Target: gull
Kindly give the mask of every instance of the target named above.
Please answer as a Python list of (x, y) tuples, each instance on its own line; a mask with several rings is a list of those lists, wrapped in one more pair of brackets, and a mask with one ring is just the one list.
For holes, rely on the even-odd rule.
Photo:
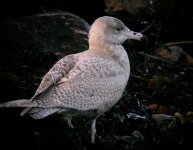
[(35, 93), (31, 99), (23, 99), (7, 102), (0, 104), (0, 107), (22, 107), (26, 108), (21, 113), (21, 115), (27, 114), (34, 119), (41, 119), (51, 115), (56, 115), (58, 114), (67, 120), (67, 124), (72, 127), (71, 119), (76, 116), (84, 117), (88, 117), (92, 119), (91, 128), (91, 142), (95, 143), (96, 123), (97, 118), (113, 107), (120, 99), (124, 91), (128, 81), (130, 73), (130, 62), (127, 53), (122, 45), (122, 43), (128, 39), (140, 40), (143, 38), (143, 34), (132, 31), (120, 20), (116, 18), (108, 16), (103, 16), (98, 18), (97, 18), (91, 26), (88, 37), (89, 37), (89, 49), (79, 53), (68, 55), (58, 61), (44, 76)]

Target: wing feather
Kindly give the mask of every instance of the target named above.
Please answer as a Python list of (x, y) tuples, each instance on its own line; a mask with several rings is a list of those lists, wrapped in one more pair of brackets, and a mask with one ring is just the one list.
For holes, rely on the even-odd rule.
[(68, 75), (61, 79), (59, 83), (42, 94), (36, 99), (35, 99), (39, 106), (45, 108), (54, 107), (67, 108), (79, 110), (89, 110), (96, 109), (101, 110), (102, 113), (106, 110), (103, 110), (109, 108), (118, 101), (122, 94), (126, 86), (128, 78), (125, 74), (125, 70), (120, 68), (120, 65), (104, 59), (96, 58), (92, 58), (82, 62), (78, 62), (76, 66), (68, 73)]
[[(32, 101), (42, 93), (46, 91), (58, 82), (62, 78), (66, 75), (67, 75), (69, 71), (73, 68), (78, 61), (78, 55), (74, 54), (66, 56), (58, 61), (44, 76), (35, 93), (31, 99), (30, 100)], [(30, 110), (31, 107), (27, 107), (27, 108), (23, 110), (23, 111), (19, 114), (23, 116), (26, 112)]]
[(71, 54), (73, 55), (69, 55), (59, 60), (48, 72), (43, 78), (41, 82), (34, 95), (31, 99), (32, 100), (40, 94), (45, 91), (53, 85), (54, 85), (62, 78), (66, 75), (67, 75), (69, 71), (73, 68), (78, 61), (78, 57), (75, 57), (78, 55)]

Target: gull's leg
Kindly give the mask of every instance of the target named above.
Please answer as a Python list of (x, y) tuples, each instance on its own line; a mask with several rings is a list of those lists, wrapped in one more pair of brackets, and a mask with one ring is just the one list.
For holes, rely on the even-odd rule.
[(96, 129), (96, 119), (98, 118), (96, 118), (92, 121), (91, 130), (91, 142), (94, 143), (95, 143), (95, 139)]
[(91, 142), (94, 143), (95, 143), (96, 127), (96, 122), (97, 118), (102, 114), (100, 114), (96, 116), (92, 122), (91, 127)]
[(72, 118), (73, 117), (66, 117), (67, 123), (68, 126), (72, 128), (73, 128), (73, 126), (71, 122)]

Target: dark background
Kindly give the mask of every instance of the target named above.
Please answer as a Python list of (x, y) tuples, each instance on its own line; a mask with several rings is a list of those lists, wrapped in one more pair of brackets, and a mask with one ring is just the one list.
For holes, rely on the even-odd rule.
[[(172, 149), (181, 150), (192, 150), (193, 147), (192, 142), (193, 136), (192, 121), (183, 126), (178, 126), (171, 131), (166, 132), (162, 132), (157, 126), (150, 122), (146, 123), (140, 120), (136, 121), (125, 119), (124, 123), (116, 122), (121, 118), (117, 117), (113, 118), (114, 114), (122, 115), (126, 117), (128, 112), (140, 113), (144, 115), (143, 111), (137, 107), (136, 100), (146, 101), (143, 95), (147, 94), (146, 87), (143, 81), (139, 82), (131, 78), (130, 85), (127, 90), (132, 93), (127, 97), (122, 98), (127, 101), (121, 104), (121, 111), (115, 108), (104, 116), (100, 118), (97, 124), (97, 134), (102, 136), (97, 136), (97, 144), (94, 145), (90, 144), (90, 135), (89, 126), (82, 120), (75, 119), (74, 123), (77, 128), (71, 129), (66, 126), (65, 122), (54, 118), (46, 118), (42, 120), (33, 120), (27, 117), (21, 117), (18, 115), (22, 109), (18, 108), (13, 109), (11, 108), (0, 110), (0, 150), (16, 149), (24, 150), (60, 149), (58, 148), (67, 149), (113, 149), (154, 150)], [(193, 10), (191, 1), (185, 0), (157, 0), (153, 6), (142, 9), (136, 14), (132, 14), (126, 11), (108, 12), (105, 11), (106, 7), (103, 0), (27, 0), (23, 1), (19, 0), (4, 0), (0, 2), (0, 21), (18, 19), (42, 13), (48, 13), (54, 11), (67, 11), (75, 14), (83, 18), (90, 24), (97, 18), (104, 15), (109, 15), (117, 17), (124, 21), (132, 30), (139, 31), (154, 23), (154, 28), (144, 34), (149, 38), (149, 42), (146, 46), (139, 44), (139, 50), (145, 51), (149, 54), (153, 48), (162, 47), (165, 43), (179, 41), (193, 41)], [(0, 100), (3, 102), (17, 98), (29, 98), (34, 92), (40, 80), (40, 73), (37, 76), (37, 81), (35, 81), (34, 75), (39, 68), (40, 62), (44, 70), (41, 73), (46, 72), (58, 58), (52, 54), (45, 54), (42, 56), (40, 52), (28, 61), (28, 52), (23, 53), (23, 51), (19, 52), (13, 50), (11, 43), (7, 42), (1, 41), (1, 47), (0, 51), (1, 55), (0, 74), (1, 93)], [(174, 83), (167, 87), (163, 93), (159, 95), (157, 102), (166, 106), (173, 112), (173, 109), (184, 114), (188, 111), (193, 111), (192, 92), (192, 71), (188, 70), (184, 71), (184, 68), (174, 66), (170, 67), (163, 63), (152, 63), (146, 64), (144, 58), (139, 57), (132, 54), (133, 58), (131, 58), (132, 64), (138, 64), (132, 68), (134, 73), (138, 73), (145, 78), (153, 78), (160, 75), (159, 73), (171, 73), (175, 78)], [(145, 137), (145, 141), (141, 143), (137, 138), (131, 140), (131, 144), (123, 140), (117, 140), (113, 135), (131, 135), (132, 131), (138, 129)], [(193, 57), (193, 45), (184, 45), (183, 48)], [(162, 71), (156, 70), (157, 65), (162, 67)], [(148, 67), (150, 68), (147, 77), (145, 74)], [(8, 47), (9, 52), (2, 49)], [(153, 15), (150, 10), (153, 9)], [(16, 40), (18, 35), (15, 35)], [(28, 74), (29, 78), (25, 76)], [(142, 94), (138, 91), (144, 92)], [(20, 61), (20, 55), (22, 56)]]
[(1, 1), (0, 9), (1, 19), (3, 19), (11, 17), (11, 18), (20, 17), (42, 13), (46, 11), (52, 11), (61, 10), (71, 12), (76, 14), (77, 15), (82, 17), (91, 22), (98, 17), (104, 15), (104, 10), (105, 6), (103, 2), (103, 0), (92, 0), (94, 1), (86, 0), (81, 0), (83, 1), (75, 0), (68, 0), (70, 1), (62, 0), (31, 0), (25, 1), (21, 0), (15, 1), (11, 0), (7, 0), (5, 1)]

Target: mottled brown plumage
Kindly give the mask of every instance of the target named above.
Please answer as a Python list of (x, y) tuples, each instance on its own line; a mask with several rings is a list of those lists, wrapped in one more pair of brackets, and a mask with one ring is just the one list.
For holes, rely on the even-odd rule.
[(78, 115), (93, 118), (91, 129), (92, 132), (91, 139), (93, 143), (95, 140), (95, 135), (96, 131), (95, 126), (97, 117), (98, 117), (116, 104), (121, 97), (129, 78), (130, 70), (130, 66), (128, 56), (126, 52), (121, 44), (128, 39), (134, 39), (141, 40), (142, 34), (131, 31), (119, 20), (112, 17), (105, 16), (97, 19), (94, 22), (89, 33), (89, 50), (79, 53), (66, 56), (57, 62), (48, 72), (44, 77), (33, 97), (29, 100), (19, 100), (0, 104), (0, 107), (28, 107), (20, 114), (23, 115), (26, 113), (34, 119), (40, 119), (53, 114), (59, 114), (66, 118), (69, 126), (73, 127), (71, 123), (71, 118)]

